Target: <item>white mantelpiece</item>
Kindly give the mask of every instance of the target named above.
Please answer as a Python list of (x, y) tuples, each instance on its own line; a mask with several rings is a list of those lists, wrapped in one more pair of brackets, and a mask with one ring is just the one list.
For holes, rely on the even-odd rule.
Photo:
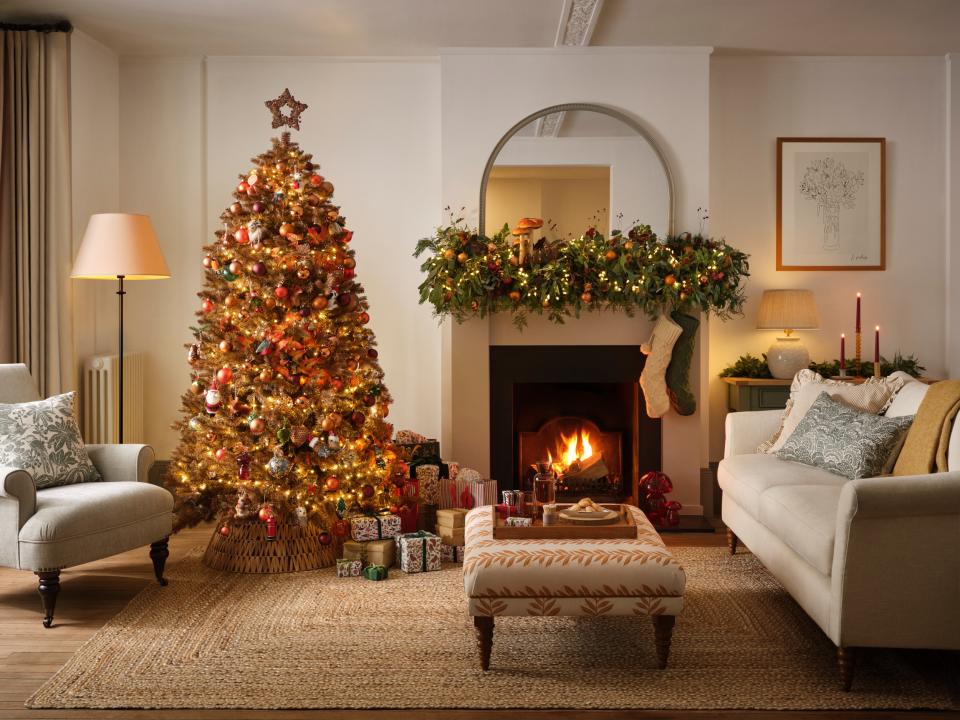
[[(706, 205), (709, 194), (709, 48), (561, 49), (545, 50), (478, 50), (445, 52), (441, 58), (442, 114), (442, 162), (444, 205), (464, 209), (468, 223), (476, 225), (481, 174), (490, 152), (504, 133), (518, 120), (545, 107), (561, 103), (590, 102), (616, 107), (644, 123), (664, 152), (676, 181), (677, 230), (698, 228), (697, 208)], [(639, 344), (649, 336), (650, 322), (641, 316), (591, 313), (562, 325), (553, 325), (545, 318), (535, 316), (522, 334), (512, 328), (508, 316), (444, 323), (441, 368), (442, 445), (446, 455), (485, 472), (489, 465), (489, 346), (504, 344)], [(688, 416), (667, 415), (663, 424), (663, 467), (675, 483), (675, 497), (690, 511), (700, 511), (700, 468), (707, 465), (706, 412)], [(700, 331), (692, 376), (693, 387), (703, 408), (708, 333)]]

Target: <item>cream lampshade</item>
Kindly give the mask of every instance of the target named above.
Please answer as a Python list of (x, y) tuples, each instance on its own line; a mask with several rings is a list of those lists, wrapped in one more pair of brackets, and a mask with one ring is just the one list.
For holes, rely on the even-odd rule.
[(785, 337), (778, 338), (767, 352), (767, 363), (772, 375), (777, 378), (792, 378), (798, 371), (807, 367), (810, 361), (809, 354), (806, 348), (797, 337), (791, 336), (795, 329), (813, 329), (819, 327), (819, 318), (812, 291), (800, 289), (766, 290), (763, 294), (758, 315), (757, 329), (782, 329)]
[(118, 213), (104, 213), (91, 216), (72, 270), (71, 277), (77, 279), (118, 279), (119, 316), (118, 441), (123, 444), (123, 390), (124, 386), (123, 337), (123, 316), (124, 280), (148, 280), (169, 278), (170, 274), (149, 218), (145, 215)]

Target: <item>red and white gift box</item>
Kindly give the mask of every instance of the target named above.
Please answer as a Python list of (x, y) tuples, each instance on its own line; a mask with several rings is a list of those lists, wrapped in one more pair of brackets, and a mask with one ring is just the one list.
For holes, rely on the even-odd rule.
[(380, 515), (363, 515), (350, 517), (351, 536), (353, 540), (360, 542), (384, 539), (395, 537), (401, 533), (401, 517), (391, 514), (384, 514)]
[(469, 472), (464, 479), (465, 470), (461, 470), (456, 480), (441, 480), (442, 490), (440, 494), (440, 508), (460, 508), (469, 509), (480, 506), (493, 505), (497, 503), (497, 481), (492, 479), (475, 479)]
[(450, 562), (463, 563), (465, 546), (454, 546), (445, 544), (441, 544), (441, 560), (444, 562)]
[(400, 569), (407, 573), (414, 573), (441, 570), (441, 539), (436, 535), (423, 531), (418, 532), (402, 534), (396, 537)]

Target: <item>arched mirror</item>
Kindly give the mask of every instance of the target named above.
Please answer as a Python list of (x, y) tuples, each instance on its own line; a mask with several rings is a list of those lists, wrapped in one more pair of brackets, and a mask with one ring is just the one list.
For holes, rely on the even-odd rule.
[(601, 105), (585, 104), (564, 104), (550, 107), (528, 116), (512, 127), (495, 147), (486, 165), (481, 185), (479, 229), (482, 234), (495, 234), (506, 222), (512, 229), (520, 218), (543, 218), (543, 235), (556, 239), (577, 238), (591, 226), (608, 237), (611, 230), (627, 230), (636, 223), (649, 224), (660, 237), (673, 232), (674, 208), (673, 180), (663, 153), (642, 124), (621, 111)]

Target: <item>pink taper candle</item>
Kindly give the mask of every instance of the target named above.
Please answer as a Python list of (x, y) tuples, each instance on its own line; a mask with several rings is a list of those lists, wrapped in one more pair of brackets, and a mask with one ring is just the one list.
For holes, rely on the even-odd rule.
[(840, 355), (839, 368), (842, 372), (846, 369), (845, 360), (845, 334), (841, 333), (840, 351)]
[(860, 333), (861, 329), (861, 293), (857, 291), (856, 300), (856, 321), (855, 330)]
[(880, 339), (879, 335), (880, 327), (878, 324), (875, 328), (875, 353), (874, 362), (879, 364), (880, 360)]

